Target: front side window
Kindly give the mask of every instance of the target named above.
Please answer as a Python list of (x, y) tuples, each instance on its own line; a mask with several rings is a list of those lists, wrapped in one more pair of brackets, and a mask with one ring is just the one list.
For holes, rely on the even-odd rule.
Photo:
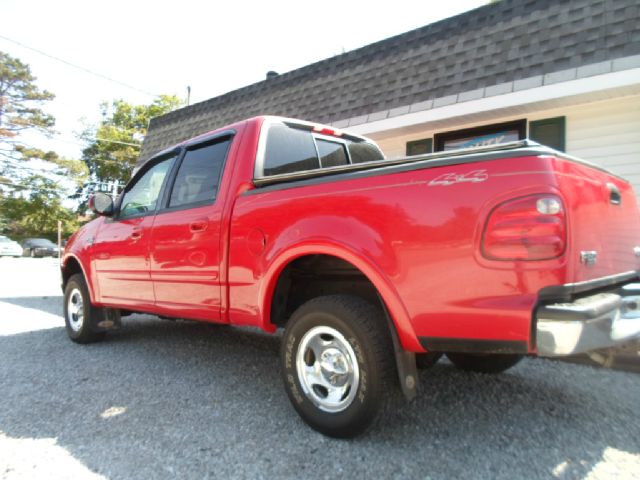
[(137, 216), (141, 216), (155, 212), (160, 192), (165, 179), (173, 164), (175, 157), (171, 157), (163, 160), (151, 167), (135, 181), (135, 183), (127, 187), (122, 198), (119, 216), (119, 218), (127, 218)]
[(231, 140), (226, 140), (193, 149), (187, 151), (180, 165), (172, 191), (168, 207), (176, 207), (193, 204), (197, 204), (210, 201), (214, 201), (217, 195), (221, 174), (227, 154)]

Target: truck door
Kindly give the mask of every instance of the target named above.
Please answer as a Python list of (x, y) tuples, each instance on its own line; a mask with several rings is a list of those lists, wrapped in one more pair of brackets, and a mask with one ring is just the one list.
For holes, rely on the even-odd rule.
[(165, 181), (176, 157), (170, 156), (152, 162), (144, 167), (127, 186), (120, 201), (118, 211), (113, 219), (107, 219), (96, 234), (93, 248), (94, 268), (96, 269), (101, 301), (110, 304), (136, 306), (143, 308), (154, 303), (153, 287), (150, 279), (149, 250), (150, 232), (159, 198), (162, 194)]
[(222, 198), (217, 198), (220, 182), (231, 140), (226, 136), (187, 148), (179, 163), (173, 184), (166, 194), (166, 206), (157, 213), (153, 227), (150, 250), (151, 275), (157, 307), (168, 315), (179, 317), (217, 321), (220, 317), (221, 301), (220, 266), (222, 257), (220, 243), (223, 206)]

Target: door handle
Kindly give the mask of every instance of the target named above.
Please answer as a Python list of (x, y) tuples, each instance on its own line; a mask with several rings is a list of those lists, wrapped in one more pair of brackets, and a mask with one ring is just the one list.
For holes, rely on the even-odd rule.
[(142, 231), (137, 229), (135, 230), (133, 230), (130, 237), (133, 241), (139, 241), (142, 235)]
[(202, 232), (206, 230), (208, 226), (208, 218), (203, 218), (192, 221), (189, 226), (191, 232), (195, 233), (198, 232)]

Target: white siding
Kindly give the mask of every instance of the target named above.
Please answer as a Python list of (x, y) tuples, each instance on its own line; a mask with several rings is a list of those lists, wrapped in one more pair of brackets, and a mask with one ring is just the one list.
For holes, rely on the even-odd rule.
[(387, 156), (392, 157), (405, 155), (407, 141), (432, 138), (434, 134), (459, 129), (525, 118), (529, 121), (560, 116), (566, 116), (566, 147), (568, 153), (602, 166), (632, 182), (640, 199), (640, 95), (622, 97), (556, 109), (524, 113), (508, 117), (499, 117), (480, 123), (461, 123), (452, 128), (447, 127), (446, 130), (430, 130), (428, 125), (421, 131), (390, 136), (389, 133), (382, 132), (371, 135), (379, 144)]

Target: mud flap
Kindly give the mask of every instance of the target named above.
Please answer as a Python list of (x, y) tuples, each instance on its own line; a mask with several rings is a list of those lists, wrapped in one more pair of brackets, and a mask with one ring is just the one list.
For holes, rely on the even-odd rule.
[(392, 339), (399, 381), (403, 394), (408, 402), (412, 401), (417, 396), (417, 389), (418, 379), (415, 353), (405, 350), (401, 344), (394, 324), (380, 295), (379, 298), (380, 303), (383, 307), (388, 326)]
[(92, 326), (92, 330), (96, 332), (100, 332), (118, 329), (121, 327), (121, 318), (120, 313), (118, 309), (106, 308), (102, 308), (96, 316), (96, 320)]

